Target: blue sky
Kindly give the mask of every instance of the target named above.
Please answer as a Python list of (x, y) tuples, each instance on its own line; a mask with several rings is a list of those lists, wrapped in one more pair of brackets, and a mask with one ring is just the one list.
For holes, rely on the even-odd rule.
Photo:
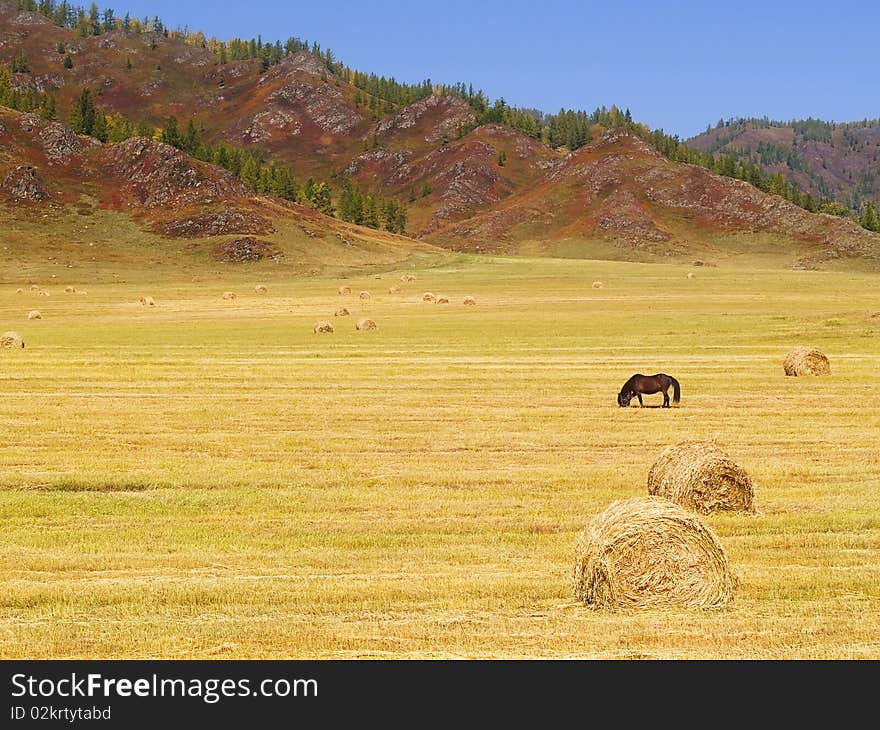
[(465, 81), (511, 104), (555, 111), (562, 107), (591, 110), (600, 105), (629, 107), (636, 119), (688, 138), (724, 116), (767, 116), (782, 119), (812, 116), (841, 122), (880, 116), (880, 2), (819, 3), (813, 0), (791, 1), (689, 2), (523, 0), (436, 0), (430, 3), (381, 0), (306, 2), (274, 0), (237, 1), (101, 0), (118, 14), (159, 15), (170, 27), (187, 26), (221, 38), (262, 36), (265, 40), (298, 36), (331, 48), (346, 65), (406, 80)]

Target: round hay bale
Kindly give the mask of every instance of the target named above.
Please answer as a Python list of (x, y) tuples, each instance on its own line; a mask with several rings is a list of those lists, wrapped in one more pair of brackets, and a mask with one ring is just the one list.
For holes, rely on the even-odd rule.
[(351, 295), (351, 288), (348, 286), (340, 286), (338, 289), (338, 294), (341, 295)]
[(259, 294), (265, 294), (268, 292), (268, 288), (265, 285), (261, 284), (257, 284), (254, 288), (256, 293)]
[(818, 376), (830, 374), (830, 364), (828, 358), (817, 349), (808, 347), (798, 347), (787, 354), (784, 363), (784, 371), (786, 376)]
[(40, 311), (37, 310), (33, 310), (29, 312), (28, 316), (28, 320), (38, 320), (42, 319), (42, 316)]
[(38, 285), (34, 284), (30, 286), (30, 291), (33, 292), (37, 292), (41, 289), (40, 288)]
[(16, 291), (16, 294), (21, 294), (23, 293), (23, 289), (22, 288), (18, 288)]
[(359, 292), (359, 299), (364, 300), (364, 301), (368, 300), (372, 297), (371, 296), (370, 292), (366, 291), (363, 291)]
[(49, 297), (50, 293), (49, 292), (44, 290), (40, 290), (37, 295), (43, 297)]
[(695, 274), (692, 272), (688, 272), (686, 276), (687, 279), (693, 279), (695, 278)]
[(389, 288), (389, 294), (393, 295), (399, 293), (399, 288), (395, 286), (393, 286)]
[(647, 483), (649, 494), (664, 497), (687, 509), (706, 514), (716, 511), (740, 511), (754, 513), (754, 491), (752, 482), (748, 474), (713, 443), (701, 441), (683, 441), (664, 450), (649, 471)]
[(314, 333), (334, 333), (334, 326), (328, 321), (322, 320), (317, 322), (314, 326)]
[(350, 312), (347, 308), (343, 307), (338, 309), (334, 312), (334, 316), (338, 317), (349, 316)]
[(592, 283), (592, 288), (595, 289), (600, 289), (604, 287), (604, 286), (603, 282), (599, 281), (595, 281), (593, 282)]
[(578, 537), (573, 579), (575, 598), (593, 609), (634, 608), (675, 606), (690, 608), (723, 608), (733, 599), (736, 583), (723, 549), (715, 534), (693, 514), (664, 498), (650, 496), (613, 502), (606, 510), (592, 519)]
[(466, 306), (476, 306), (476, 301), (474, 297), (470, 296), (466, 296), (463, 300), (463, 305)]
[(66, 292), (64, 293), (76, 293), (76, 288), (72, 286), (66, 286), (64, 291)]
[(26, 347), (24, 341), (18, 333), (13, 331), (10, 331), (3, 334), (0, 338), (0, 348), (5, 349), (17, 349)]
[(448, 297), (442, 295), (438, 295), (436, 301), (437, 304), (449, 304), (450, 302), (448, 298)]
[(422, 301), (432, 303), (436, 302), (437, 297), (431, 292), (425, 292), (422, 296)]
[(227, 291), (222, 294), (222, 299), (227, 301), (231, 301), (237, 299), (237, 295), (233, 292), (231, 291)]
[(415, 276), (411, 274), (405, 274), (401, 276), (401, 281), (407, 283), (412, 282), (416, 280)]
[(375, 321), (371, 319), (367, 318), (362, 318), (357, 321), (356, 325), (356, 329), (360, 331), (372, 331), (377, 329), (377, 325)]
[(141, 296), (139, 299), (139, 303), (143, 306), (156, 306), (154, 299), (150, 296)]

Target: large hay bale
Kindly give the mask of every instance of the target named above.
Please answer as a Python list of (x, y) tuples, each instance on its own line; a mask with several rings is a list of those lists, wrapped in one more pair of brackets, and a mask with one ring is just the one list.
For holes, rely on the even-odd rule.
[(266, 294), (268, 291), (268, 287), (262, 284), (257, 284), (254, 288), (256, 293), (259, 294)]
[(389, 289), (389, 294), (393, 295), (399, 293), (400, 289), (396, 286), (391, 286)]
[(76, 293), (76, 288), (69, 285), (65, 287), (65, 293)]
[(688, 272), (686, 276), (687, 279), (693, 279), (695, 278), (695, 274), (692, 272)]
[(334, 312), (334, 316), (338, 317), (349, 316), (350, 312), (347, 308), (343, 307), (338, 309)]
[(650, 496), (614, 502), (603, 512), (592, 519), (578, 537), (573, 579), (575, 598), (591, 608), (633, 608), (674, 606), (690, 608), (723, 608), (733, 599), (736, 583), (721, 545), (714, 533), (693, 514), (666, 499)]
[(227, 291), (222, 294), (222, 299), (227, 301), (231, 301), (237, 299), (237, 296), (235, 292), (229, 291)]
[(445, 296), (441, 295), (438, 295), (436, 301), (437, 304), (449, 304), (450, 302), (449, 298)]
[(360, 331), (371, 331), (377, 329), (377, 325), (375, 321), (371, 319), (367, 318), (362, 318), (357, 321), (356, 325), (356, 329)]
[(371, 296), (370, 292), (366, 291), (360, 291), (358, 297), (359, 295), (359, 299), (364, 301), (368, 300), (372, 297)]
[(411, 274), (405, 274), (401, 276), (401, 281), (407, 283), (412, 282), (416, 280), (415, 276)]
[(37, 292), (37, 296), (46, 297), (47, 297), (51, 296), (49, 291), (41, 290)]
[(422, 301), (432, 303), (436, 302), (437, 297), (431, 292), (425, 292), (422, 296)]
[(41, 320), (42, 318), (41, 312), (37, 310), (33, 310), (29, 312), (28, 316), (28, 320)]
[(317, 322), (314, 326), (314, 333), (334, 333), (334, 326), (328, 321), (322, 320)]
[(830, 364), (827, 357), (817, 349), (808, 347), (798, 347), (787, 354), (784, 363), (784, 371), (786, 376), (818, 376), (830, 374)]
[(348, 286), (340, 286), (338, 289), (338, 294), (341, 295), (351, 295), (351, 288)]
[(592, 288), (595, 289), (600, 289), (604, 287), (604, 286), (603, 282), (599, 281), (595, 281), (593, 282), (592, 283)]
[(154, 299), (150, 296), (141, 296), (139, 299), (139, 303), (143, 306), (156, 306)]
[(476, 306), (476, 301), (474, 297), (470, 296), (465, 296), (463, 300), (463, 305), (466, 306)]
[(716, 511), (735, 511), (754, 512), (754, 491), (752, 482), (748, 474), (713, 443), (701, 441), (683, 441), (664, 450), (649, 471), (647, 482), (649, 494), (667, 498), (685, 508), (705, 514)]
[(23, 289), (22, 288), (18, 288), (16, 291), (16, 294), (21, 294), (23, 293)]
[(0, 349), (15, 349), (24, 348), (25, 344), (23, 338), (16, 332), (10, 331), (3, 334), (0, 338)]

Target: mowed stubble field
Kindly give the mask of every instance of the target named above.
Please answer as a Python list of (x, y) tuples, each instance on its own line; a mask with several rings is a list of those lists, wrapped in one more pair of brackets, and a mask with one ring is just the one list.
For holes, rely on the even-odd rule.
[[(342, 279), (281, 279), (243, 269), (220, 282), (98, 285), (74, 281), (40, 282), (53, 296), (35, 298), (24, 283), (0, 286), (0, 329), (20, 331), (29, 345), (23, 352), (0, 352), (0, 658), (410, 658), (635, 657), (880, 658), (880, 315), (877, 277), (865, 274), (723, 269), (563, 260), (462, 258), (415, 272), (418, 281), (401, 285), (399, 272)], [(612, 500), (645, 494), (647, 472), (663, 447), (685, 438), (713, 438), (750, 472), (756, 484), (757, 516), (709, 516), (740, 581), (735, 602), (726, 611), (593, 612), (571, 600), (569, 580), (577, 531)], [(662, 371), (680, 378), (684, 395), (678, 408), (618, 409), (615, 394), (628, 375)], [(784, 378), (781, 363), (789, 348), (802, 344), (819, 346), (832, 360), (830, 378)], [(363, 314), (379, 322), (378, 332), (357, 333), (353, 324)], [(425, 289), (451, 297), (449, 306), (421, 303)], [(334, 335), (311, 333), (318, 317), (334, 321)], [(64, 294), (65, 283), (88, 289), (88, 295)], [(137, 305), (141, 293), (155, 297), (155, 309)], [(331, 316), (342, 304), (353, 310), (350, 319)], [(351, 285), (354, 297), (337, 296), (340, 283)], [(240, 294), (234, 303), (220, 300), (227, 288)], [(361, 288), (373, 292), (367, 306), (356, 298)], [(37, 308), (45, 319), (28, 323), (27, 311)], [(474, 309), (460, 305), (467, 293), (478, 298)], [(269, 285), (267, 296), (253, 293), (257, 282)]]

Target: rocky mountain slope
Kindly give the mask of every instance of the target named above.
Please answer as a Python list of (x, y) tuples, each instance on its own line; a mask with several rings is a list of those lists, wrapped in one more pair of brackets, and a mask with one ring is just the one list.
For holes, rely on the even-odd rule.
[(880, 202), (880, 121), (874, 120), (849, 124), (832, 124), (815, 120), (787, 123), (771, 123), (761, 120), (729, 121), (687, 141), (688, 146), (707, 152), (728, 153), (757, 160), (765, 171), (772, 173), (782, 172), (801, 189), (812, 194), (816, 199), (827, 198), (857, 210), (862, 201)]

